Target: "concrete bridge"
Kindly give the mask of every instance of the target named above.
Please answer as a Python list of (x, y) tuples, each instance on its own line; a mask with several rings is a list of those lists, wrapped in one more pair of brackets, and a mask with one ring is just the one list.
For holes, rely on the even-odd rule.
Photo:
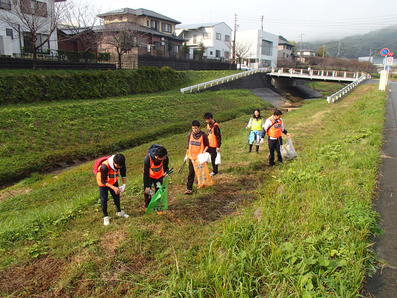
[(281, 68), (277, 69), (273, 67), (268, 74), (273, 77), (284, 77), (297, 79), (316, 80), (328, 81), (349, 82), (353, 82), (363, 76), (366, 76), (366, 74), (361, 72), (333, 71), (335, 70), (319, 70), (303, 69), (285, 68)]

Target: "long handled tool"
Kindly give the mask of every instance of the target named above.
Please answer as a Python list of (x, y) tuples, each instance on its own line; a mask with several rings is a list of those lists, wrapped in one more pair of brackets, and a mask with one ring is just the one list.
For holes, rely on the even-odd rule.
[(181, 174), (182, 173), (185, 166), (187, 162), (187, 160), (184, 160), (183, 164), (182, 165), (178, 171), (178, 174)]

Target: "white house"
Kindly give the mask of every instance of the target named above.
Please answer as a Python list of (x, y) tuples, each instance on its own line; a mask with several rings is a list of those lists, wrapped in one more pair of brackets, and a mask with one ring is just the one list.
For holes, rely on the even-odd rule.
[[(265, 31), (254, 29), (255, 30), (238, 31), (236, 35), (236, 49), (248, 47), (248, 53), (244, 55), (243, 64), (247, 67), (251, 68), (272, 67), (276, 67), (277, 65), (278, 48), (279, 36)], [(236, 55), (238, 54), (238, 50), (236, 50)]]
[(186, 44), (189, 48), (189, 58), (195, 58), (204, 46), (205, 51), (202, 56), (208, 59), (227, 60), (231, 58), (231, 38), (232, 30), (225, 22), (220, 22), (218, 23), (206, 23), (202, 24), (180, 25), (176, 25), (176, 34), (186, 40)]
[[(9, 56), (21, 54), (23, 52), (31, 52), (31, 35), (20, 19), (12, 12), (16, 9), (12, 0), (0, 0), (0, 55), (9, 55)], [(37, 44), (42, 43), (47, 37), (50, 31), (50, 19), (53, 14), (55, 2), (61, 2), (65, 0), (20, 0), (17, 2), (26, 17), (31, 13), (22, 8), (30, 6), (32, 7), (39, 7), (40, 16), (35, 15), (35, 19), (40, 19), (40, 23), (44, 24), (39, 32), (38, 37)], [(49, 53), (58, 51), (57, 34), (56, 30), (54, 30), (49, 39), (39, 50), (38, 52)], [(11, 27), (9, 20), (11, 20), (15, 25)]]

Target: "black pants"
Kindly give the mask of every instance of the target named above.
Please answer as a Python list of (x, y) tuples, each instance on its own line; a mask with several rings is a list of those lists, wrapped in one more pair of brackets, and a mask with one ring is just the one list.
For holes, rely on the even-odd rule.
[[(157, 186), (157, 182), (163, 183), (163, 178), (158, 179), (154, 179), (150, 178), (151, 183), (150, 186), (151, 188), (154, 184), (155, 188), (155, 192), (157, 192), (159, 188)], [(153, 197), (149, 194), (144, 193), (145, 207), (146, 208), (147, 208), (152, 198)], [(145, 186), (144, 189), (146, 188)]]
[(209, 147), (207, 151), (211, 156), (211, 162), (213, 171), (216, 175), (218, 172), (218, 165), (215, 164), (216, 156), (217, 156), (217, 152), (216, 148)]
[(275, 166), (275, 151), (277, 151), (278, 159), (279, 162), (283, 162), (281, 152), (282, 139), (281, 137), (277, 139), (272, 139), (268, 138), (269, 156), (269, 165), (273, 166), (274, 164)]
[[(108, 187), (99, 187), (100, 198), (102, 210), (105, 217), (108, 216), (107, 206), (108, 198), (108, 192), (110, 192), (113, 198), (116, 208), (117, 212), (120, 212), (121, 211), (120, 200), (120, 195), (115, 193), (113, 190)], [(116, 187), (118, 187), (118, 182), (117, 182), (113, 185)]]
[(193, 164), (191, 160), (189, 158), (189, 171), (187, 183), (187, 188), (188, 190), (192, 190), (193, 189), (193, 185), (195, 177), (195, 173)]

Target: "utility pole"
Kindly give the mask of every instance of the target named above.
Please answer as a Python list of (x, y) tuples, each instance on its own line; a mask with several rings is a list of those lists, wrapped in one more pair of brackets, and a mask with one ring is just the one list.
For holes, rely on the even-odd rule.
[(338, 45), (337, 56), (338, 58), (340, 56), (341, 48), (341, 43), (342, 42), (338, 41)]
[(261, 30), (263, 33), (264, 21), (264, 17), (262, 14), (261, 19)]
[(301, 42), (300, 45), (302, 51), (303, 48), (303, 35), (305, 34), (301, 33), (300, 37), (301, 35)]
[(237, 14), (235, 14), (234, 25), (234, 29), (233, 46), (233, 63), (236, 64), (236, 39), (237, 23)]

